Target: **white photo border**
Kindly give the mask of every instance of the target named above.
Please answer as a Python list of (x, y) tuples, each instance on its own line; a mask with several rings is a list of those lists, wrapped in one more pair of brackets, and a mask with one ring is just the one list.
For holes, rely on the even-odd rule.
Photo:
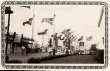
[[(108, 4), (106, 2), (98, 1), (4, 1), (1, 5), (1, 64), (4, 68), (9, 69), (105, 69), (108, 65)], [(39, 65), (41, 64), (37, 65), (36, 64), (30, 65), (26, 64), (28, 65), (19, 65), (21, 64), (15, 65), (13, 65), (9, 64), (11, 65), (6, 65), (5, 62), (5, 26), (4, 28), (5, 20), (5, 5), (104, 5), (105, 7), (104, 6), (105, 10), (105, 49), (104, 53), (105, 53), (104, 59), (104, 63), (106, 63), (102, 66), (65, 66), (57, 65), (59, 66), (49, 65)]]

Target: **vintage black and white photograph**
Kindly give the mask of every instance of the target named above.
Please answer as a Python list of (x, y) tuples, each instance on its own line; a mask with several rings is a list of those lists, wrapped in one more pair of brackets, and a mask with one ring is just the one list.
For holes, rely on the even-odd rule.
[(76, 5), (41, 5), (43, 4), (39, 5), (21, 4), (22, 5), (17, 4), (19, 5), (5, 5), (5, 16), (4, 14), (5, 20), (4, 26), (5, 30), (4, 32), (5, 34), (5, 45), (3, 49), (5, 50), (5, 63), (8, 64), (86, 64), (92, 64), (90, 65), (95, 64), (101, 65), (99, 64), (105, 64), (105, 58), (104, 60), (105, 54), (105, 40), (105, 13), (105, 6), (103, 5)]

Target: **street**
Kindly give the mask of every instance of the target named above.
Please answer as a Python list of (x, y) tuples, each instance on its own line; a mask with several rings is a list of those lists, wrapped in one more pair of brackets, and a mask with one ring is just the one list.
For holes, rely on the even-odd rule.
[(15, 54), (11, 55), (13, 54), (9, 55), (7, 56), (9, 56), (9, 60), (19, 60), (23, 62), (23, 63), (27, 63), (27, 60), (30, 58), (39, 58), (44, 57), (49, 55), (49, 53), (29, 53), (28, 55), (24, 54), (25, 55), (19, 54)]
[(78, 64), (82, 63), (83, 65), (83, 63), (90, 64), (94, 64), (98, 62), (94, 61), (93, 56), (95, 55), (71, 55), (73, 56), (69, 56), (56, 59), (46, 61), (40, 62), (43, 63), (59, 63), (57, 64), (62, 63), (66, 63), (67, 65), (67, 63), (71, 64), (76, 63), (76, 64), (80, 63)]
[[(59, 63), (57, 64), (61, 63), (65, 63), (68, 64), (66, 63), (72, 64), (76, 63), (77, 64), (82, 64), (80, 63), (85, 64), (93, 64), (97, 63), (95, 64), (99, 63), (94, 60), (94, 55), (70, 55), (72, 56), (68, 56), (59, 58), (46, 61), (42, 61), (40, 62), (41, 64), (44, 63)], [(49, 56), (49, 53), (29, 53), (28, 55), (24, 54), (25, 55), (19, 54), (15, 54), (11, 55), (13, 54), (9, 55), (7, 56), (9, 56), (9, 60), (19, 60), (23, 62), (23, 63), (27, 63), (27, 60), (31, 58), (40, 58)]]

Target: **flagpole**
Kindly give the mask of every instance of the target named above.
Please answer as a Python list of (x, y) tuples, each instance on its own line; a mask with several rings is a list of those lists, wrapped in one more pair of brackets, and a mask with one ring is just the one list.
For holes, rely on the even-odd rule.
[(55, 33), (55, 28), (56, 24), (55, 26), (55, 20), (54, 23), (54, 35)]
[[(53, 19), (54, 27), (54, 36), (52, 37), (55, 37), (55, 25), (56, 27), (55, 22), (55, 13), (54, 16), (54, 21)], [(55, 39), (52, 40), (54, 40), (53, 42), (54, 44), (53, 43), (54, 47), (53, 47), (55, 50)]]
[(33, 9), (33, 18), (32, 29), (32, 38), (33, 40), (34, 28), (34, 15), (35, 17), (34, 11), (34, 7)]
[(44, 35), (43, 33), (42, 40), (42, 48), (44, 44)]
[[(34, 16), (35, 18), (34, 10), (34, 6), (33, 8), (33, 17), (32, 28), (32, 38), (33, 40), (34, 28)], [(32, 49), (32, 46), (31, 47)]]
[[(49, 39), (49, 35), (50, 31), (48, 30), (48, 41)], [(48, 29), (49, 29), (49, 25), (48, 24)], [(49, 43), (48, 44), (49, 46)]]
[[(42, 49), (44, 45), (44, 33), (42, 36)], [(43, 26), (43, 31), (44, 29), (44, 24)]]

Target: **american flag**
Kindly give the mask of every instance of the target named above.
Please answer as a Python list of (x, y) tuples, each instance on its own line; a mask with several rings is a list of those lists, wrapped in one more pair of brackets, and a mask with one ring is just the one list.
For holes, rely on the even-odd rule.
[(53, 25), (54, 18), (43, 18), (42, 20), (42, 24), (44, 22), (50, 23), (49, 24)]
[(54, 17), (48, 18), (42, 18), (42, 22), (41, 20), (42, 23), (46, 22), (52, 25), (53, 25), (53, 22), (56, 16), (54, 13)]

